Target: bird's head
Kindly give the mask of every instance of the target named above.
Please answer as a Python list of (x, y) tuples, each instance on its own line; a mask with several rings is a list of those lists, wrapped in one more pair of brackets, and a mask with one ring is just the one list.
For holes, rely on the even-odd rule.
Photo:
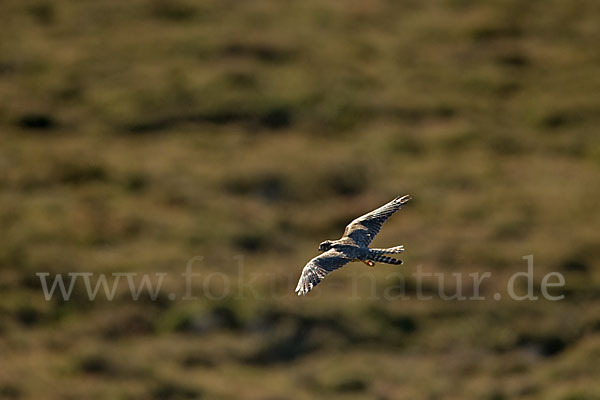
[(330, 250), (332, 246), (332, 242), (328, 240), (327, 240), (323, 242), (319, 245), (319, 251), (324, 252)]

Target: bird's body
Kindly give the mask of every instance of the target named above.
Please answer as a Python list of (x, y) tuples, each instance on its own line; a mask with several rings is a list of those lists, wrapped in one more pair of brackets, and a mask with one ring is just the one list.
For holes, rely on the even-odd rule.
[(337, 240), (326, 240), (320, 244), (319, 249), (323, 253), (309, 261), (304, 268), (296, 289), (297, 295), (305, 295), (332, 271), (339, 268), (352, 261), (361, 261), (370, 266), (374, 266), (375, 261), (391, 264), (402, 264), (401, 260), (386, 256), (385, 254), (398, 254), (404, 250), (403, 245), (385, 249), (372, 249), (368, 247), (381, 228), (384, 222), (403, 205), (410, 199), (410, 195), (394, 198), (396, 199), (352, 221), (346, 228), (343, 236)]

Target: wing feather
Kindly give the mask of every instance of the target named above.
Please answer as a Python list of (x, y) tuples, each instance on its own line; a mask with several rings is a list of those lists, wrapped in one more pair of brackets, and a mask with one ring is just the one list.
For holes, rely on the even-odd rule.
[(329, 273), (343, 266), (351, 261), (351, 260), (342, 253), (334, 249), (332, 249), (310, 260), (303, 269), (302, 273), (295, 291), (300, 295), (305, 295), (315, 286), (321, 282)]
[(363, 246), (368, 246), (378, 233), (386, 220), (397, 211), (407, 202), (412, 198), (408, 195), (399, 196), (388, 203), (352, 221), (345, 229), (344, 236), (350, 237), (357, 244)]

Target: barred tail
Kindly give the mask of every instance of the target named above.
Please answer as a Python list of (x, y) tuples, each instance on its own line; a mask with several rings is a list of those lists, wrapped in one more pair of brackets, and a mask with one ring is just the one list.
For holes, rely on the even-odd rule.
[(374, 248), (375, 249), (370, 249), (370, 252), (376, 254), (397, 254), (402, 253), (404, 250), (403, 244), (395, 247), (382, 249)]
[(383, 263), (397, 265), (402, 264), (402, 260), (397, 259), (383, 255), (379, 254), (371, 254), (373, 253), (369, 254), (369, 259), (373, 261)]

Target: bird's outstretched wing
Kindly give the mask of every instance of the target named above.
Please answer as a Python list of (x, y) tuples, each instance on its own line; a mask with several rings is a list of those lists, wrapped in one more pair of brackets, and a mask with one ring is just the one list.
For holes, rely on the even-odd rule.
[(334, 248), (310, 260), (303, 269), (302, 273), (295, 291), (300, 295), (304, 295), (309, 292), (312, 288), (318, 284), (331, 272), (343, 266), (352, 260)]
[(379, 232), (383, 223), (403, 205), (412, 198), (408, 195), (397, 197), (388, 203), (352, 221), (345, 229), (344, 236), (349, 237), (358, 245), (367, 247)]

